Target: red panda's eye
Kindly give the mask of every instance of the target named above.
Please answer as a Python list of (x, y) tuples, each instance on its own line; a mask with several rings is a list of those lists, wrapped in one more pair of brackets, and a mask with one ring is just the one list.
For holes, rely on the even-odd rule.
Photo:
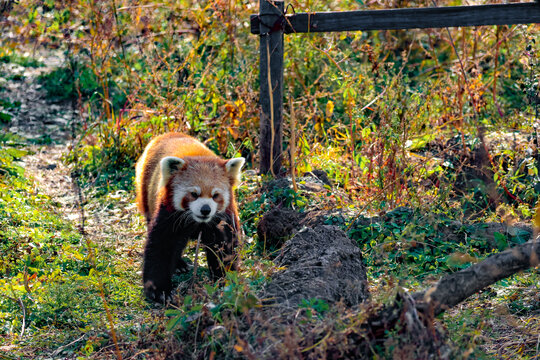
[(198, 196), (198, 193), (194, 192), (191, 192), (191, 196), (195, 198), (195, 199), (198, 198), (199, 194)]
[(219, 196), (219, 194), (217, 193), (212, 196), (213, 200), (217, 200)]

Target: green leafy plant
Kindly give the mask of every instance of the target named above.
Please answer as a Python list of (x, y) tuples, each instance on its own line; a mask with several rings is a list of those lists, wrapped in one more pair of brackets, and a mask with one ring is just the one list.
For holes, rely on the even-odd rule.
[(312, 320), (314, 315), (320, 319), (324, 317), (325, 313), (329, 311), (330, 307), (326, 301), (319, 299), (314, 298), (309, 300), (303, 299), (298, 307), (306, 309), (305, 315), (308, 320)]

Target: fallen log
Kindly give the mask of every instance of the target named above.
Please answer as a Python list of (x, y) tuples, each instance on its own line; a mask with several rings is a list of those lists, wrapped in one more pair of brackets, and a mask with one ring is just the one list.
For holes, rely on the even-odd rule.
[(425, 291), (413, 294), (418, 309), (424, 312), (432, 312), (435, 316), (456, 305), (463, 301), (470, 296), (496, 282), (519, 272), (540, 265), (540, 238), (492, 255), (480, 262), (458, 272), (446, 275), (434, 286), (429, 288)]
[(406, 326), (410, 328), (419, 326), (414, 319), (420, 319), (424, 327), (431, 327), (434, 317), (455, 306), (474, 294), (498, 281), (530, 268), (540, 265), (540, 238), (528, 242), (490, 256), (484, 260), (458, 272), (446, 275), (435, 285), (423, 291), (409, 295), (405, 292), (400, 292), (394, 301), (369, 317), (361, 327), (369, 333), (369, 338), (376, 339), (383, 337), (386, 332), (399, 326), (400, 319), (404, 319)]

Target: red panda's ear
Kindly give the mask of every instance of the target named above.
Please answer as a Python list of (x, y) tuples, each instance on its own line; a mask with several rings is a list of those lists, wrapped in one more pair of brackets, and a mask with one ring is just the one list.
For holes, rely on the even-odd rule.
[(245, 158), (241, 157), (237, 157), (239, 158), (234, 158), (229, 160), (225, 163), (225, 167), (228, 174), (232, 177), (233, 181), (233, 186), (235, 186), (239, 184), (241, 180), (241, 170), (245, 162)]
[(161, 186), (165, 185), (169, 179), (172, 173), (176, 171), (181, 169), (185, 164), (185, 160), (177, 157), (172, 156), (168, 156), (163, 158), (160, 162), (161, 174)]

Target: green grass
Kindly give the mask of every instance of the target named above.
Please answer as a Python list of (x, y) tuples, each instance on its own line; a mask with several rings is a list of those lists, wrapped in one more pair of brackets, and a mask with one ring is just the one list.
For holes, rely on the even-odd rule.
[[(50, 72), (39, 76), (38, 81), (45, 89), (49, 97), (56, 101), (64, 101), (82, 98), (83, 100), (93, 102), (99, 101), (103, 96), (103, 86), (90, 67), (84, 63), (73, 63), (73, 68), (65, 67), (57, 68)], [(118, 110), (126, 101), (125, 94), (119, 90), (112, 79), (107, 79), (108, 89), (111, 95), (113, 108)]]
[[(111, 342), (105, 310), (106, 305), (113, 315), (115, 324), (143, 316), (131, 310), (145, 306), (140, 295), (141, 291), (137, 277), (133, 275), (133, 269), (118, 262), (117, 256), (109, 246), (97, 246), (84, 237), (71, 222), (64, 220), (60, 206), (39, 191), (31, 179), (26, 178), (25, 170), (16, 162), (28, 152), (8, 147), (0, 149), (0, 251), (3, 255), (0, 264), (0, 343), (14, 345), (13, 355), (38, 354), (50, 354), (61, 345), (66, 345), (83, 336), (85, 340), (73, 344), (58, 352), (56, 356), (87, 355), (92, 353), (90, 344), (100, 338), (101, 344), (105, 345)], [(120, 327), (118, 331), (123, 333), (127, 330)]]
[(21, 105), (21, 101), (13, 101), (13, 102), (8, 99), (0, 97), (0, 109), (0, 124), (6, 124), (10, 123), (13, 116), (10, 112), (10, 111), (17, 110), (19, 109)]
[(493, 230), (483, 231), (488, 226), (481, 223), (461, 223), (444, 212), (426, 212), (426, 209), (397, 208), (384, 216), (373, 220), (361, 217), (352, 225), (349, 231), (349, 236), (357, 242), (367, 256), (367, 265), (374, 269), (372, 276), (377, 277), (384, 273), (391, 273), (403, 280), (413, 277), (419, 279), (451, 271), (457, 271), (490, 254), (523, 243), (529, 239), (530, 232), (516, 228), (505, 234)]
[(8, 64), (11, 63), (20, 65), (26, 67), (31, 67), (36, 68), (44, 65), (40, 61), (28, 56), (23, 56), (15, 52), (8, 53), (10, 54), (2, 53), (0, 55), (0, 63), (4, 63)]
[(449, 339), (460, 348), (463, 349), (462, 354), (475, 359), (490, 359), (496, 354), (503, 359), (535, 359), (538, 355), (538, 350), (536, 346), (540, 329), (540, 320), (538, 316), (538, 296), (540, 280), (540, 273), (533, 271), (528, 271), (497, 282), (480, 293), (471, 297), (458, 308), (453, 309), (441, 316), (443, 322), (448, 329)]

